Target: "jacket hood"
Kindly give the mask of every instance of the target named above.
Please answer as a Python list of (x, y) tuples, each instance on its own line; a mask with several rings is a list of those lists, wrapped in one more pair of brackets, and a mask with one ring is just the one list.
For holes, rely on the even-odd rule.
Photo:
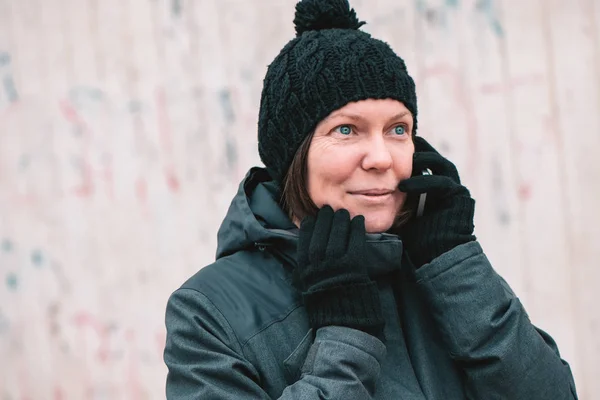
[[(280, 191), (279, 187), (270, 177), (265, 168), (253, 167), (246, 175), (240, 184), (238, 190), (218, 231), (217, 259), (230, 255), (239, 251), (250, 250), (254, 248), (274, 250), (282, 255), (295, 266), (298, 229), (279, 205)], [(378, 234), (367, 234), (367, 240), (370, 260), (369, 267), (370, 275), (378, 275), (399, 268), (402, 254), (402, 243), (396, 235), (385, 233)]]
[(261, 246), (270, 246), (276, 244), (295, 247), (297, 232), (296, 227), (278, 204), (279, 188), (271, 179), (266, 169), (255, 167), (250, 170), (240, 184), (238, 190), (218, 231), (217, 259), (239, 251)]

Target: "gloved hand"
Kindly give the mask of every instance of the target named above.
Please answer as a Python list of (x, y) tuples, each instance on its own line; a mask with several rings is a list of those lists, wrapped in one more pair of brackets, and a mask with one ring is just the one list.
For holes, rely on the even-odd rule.
[(294, 281), (297, 288), (301, 291), (311, 327), (315, 329), (325, 326), (345, 326), (364, 331), (383, 340), (384, 319), (382, 313), (377, 285), (368, 276), (366, 266), (366, 236), (364, 216), (357, 216), (350, 221), (349, 211), (342, 209), (335, 212), (330, 206), (325, 206), (318, 211), (316, 218), (310, 215), (301, 222), (297, 258), (299, 263), (294, 272)]
[[(414, 137), (415, 151), (413, 158), (413, 176), (399, 183), (399, 190), (406, 193), (410, 196), (416, 196), (427, 192), (424, 213), (421, 217), (414, 216), (404, 225), (400, 229), (399, 233), (410, 258), (417, 268), (459, 245), (475, 240), (474, 232), (474, 210), (475, 202), (471, 197), (467, 188), (461, 185), (459, 176), (455, 165), (441, 155), (422, 137)], [(427, 168), (432, 171), (432, 175), (422, 175), (422, 171)]]

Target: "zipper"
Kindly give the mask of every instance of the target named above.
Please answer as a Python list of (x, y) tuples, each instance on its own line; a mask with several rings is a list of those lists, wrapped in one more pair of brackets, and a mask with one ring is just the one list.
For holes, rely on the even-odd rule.
[(254, 246), (258, 251), (263, 252), (267, 251), (268, 252), (277, 258), (283, 261), (284, 264), (293, 268), (297, 267), (297, 262), (295, 258), (284, 252), (278, 249), (278, 246), (274, 245), (273, 243), (255, 242)]

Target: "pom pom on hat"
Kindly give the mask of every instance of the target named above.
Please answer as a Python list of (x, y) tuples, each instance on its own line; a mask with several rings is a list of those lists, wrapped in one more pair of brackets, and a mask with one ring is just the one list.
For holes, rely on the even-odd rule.
[(359, 21), (354, 10), (350, 6), (347, 0), (302, 0), (296, 4), (296, 9), (294, 21), (295, 29), (297, 38), (307, 31), (311, 31), (329, 29), (352, 29), (357, 30), (366, 23)]

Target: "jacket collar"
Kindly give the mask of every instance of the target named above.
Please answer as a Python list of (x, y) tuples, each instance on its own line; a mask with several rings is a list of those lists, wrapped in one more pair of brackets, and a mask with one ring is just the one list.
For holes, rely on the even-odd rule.
[[(294, 267), (296, 266), (296, 252), (298, 237), (298, 230), (279, 205), (280, 193), (279, 187), (269, 176), (266, 169), (255, 167), (250, 170), (240, 184), (238, 191), (232, 201), (226, 216), (218, 232), (217, 259), (234, 253), (238, 251), (256, 248), (278, 254)], [(403, 246), (397, 235), (386, 233), (367, 234), (367, 241), (370, 261), (367, 267), (371, 276), (382, 275), (400, 268)]]

